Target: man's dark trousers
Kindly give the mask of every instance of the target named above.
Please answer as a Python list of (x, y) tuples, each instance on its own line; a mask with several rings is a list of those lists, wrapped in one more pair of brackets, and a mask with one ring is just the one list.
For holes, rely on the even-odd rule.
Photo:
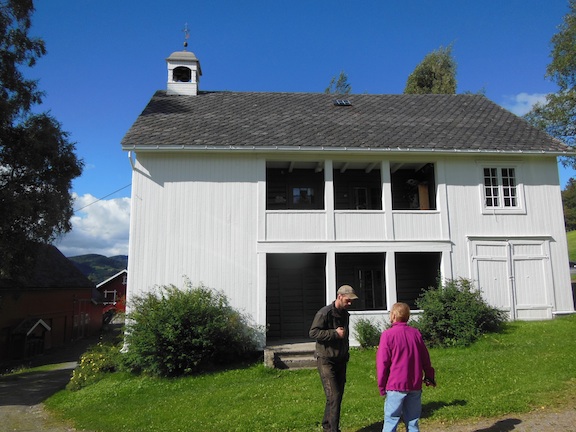
[(324, 431), (335, 432), (339, 432), (339, 427), (341, 404), (343, 396), (346, 379), (346, 375), (347, 361), (342, 359), (338, 360), (322, 358), (317, 358), (317, 366), (326, 397), (326, 402), (322, 426)]

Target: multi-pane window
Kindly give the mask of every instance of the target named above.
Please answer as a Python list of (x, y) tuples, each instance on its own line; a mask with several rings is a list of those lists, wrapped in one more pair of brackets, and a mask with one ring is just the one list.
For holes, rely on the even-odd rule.
[(518, 207), (518, 193), (515, 168), (484, 168), (484, 184), (485, 206), (488, 208), (511, 208)]

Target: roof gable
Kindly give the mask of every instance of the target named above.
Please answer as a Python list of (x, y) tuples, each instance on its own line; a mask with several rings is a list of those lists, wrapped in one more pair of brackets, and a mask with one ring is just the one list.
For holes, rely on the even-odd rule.
[(25, 275), (16, 280), (0, 280), (0, 287), (52, 288), (91, 288), (95, 286), (80, 270), (53, 245), (37, 244), (35, 247), (35, 256), (33, 268)]
[(480, 95), (348, 95), (351, 105), (338, 106), (333, 103), (334, 95), (310, 93), (271, 93), (201, 92), (196, 96), (171, 96), (162, 91), (157, 91), (122, 141), (123, 150), (178, 150), (183, 149), (228, 150), (321, 149), (326, 150), (439, 151), (556, 153), (560, 154), (571, 150), (564, 143), (531, 126), (527, 122)]

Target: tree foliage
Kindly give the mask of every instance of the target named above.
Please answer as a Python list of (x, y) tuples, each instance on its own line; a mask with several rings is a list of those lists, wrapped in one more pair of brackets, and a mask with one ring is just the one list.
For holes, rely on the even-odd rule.
[[(557, 84), (559, 88), (557, 92), (548, 94), (544, 103), (537, 103), (525, 117), (529, 122), (569, 145), (574, 146), (575, 142), (576, 122), (576, 0), (570, 0), (568, 13), (559, 27), (559, 32), (552, 37), (551, 63), (547, 66), (546, 77)], [(576, 168), (576, 157), (561, 158), (564, 164)]]
[(329, 86), (325, 90), (325, 94), (344, 95), (348, 95), (351, 93), (352, 89), (351, 85), (349, 84), (347, 74), (343, 71), (341, 71), (337, 78), (335, 75), (331, 80)]
[(576, 181), (574, 178), (570, 178), (565, 188), (562, 192), (562, 198), (566, 231), (571, 231), (576, 230)]
[(406, 94), (455, 94), (457, 85), (456, 76), (456, 63), (452, 55), (452, 45), (445, 48), (442, 47), (426, 55), (422, 62), (416, 66), (415, 70), (409, 75), (404, 92)]
[(38, 38), (29, 37), (29, 33), (34, 6), (32, 0), (0, 0), (0, 277), (17, 277), (28, 264), (27, 257), (31, 256), (30, 249), (37, 242), (47, 243), (71, 229), (70, 220), (72, 213), (71, 180), (81, 175), (82, 163), (75, 155), (75, 145), (68, 140), (68, 134), (61, 129), (61, 125), (48, 113), (33, 113), (32, 108), (41, 103), (43, 94), (38, 88), (38, 81), (25, 78), (21, 68), (33, 67), (38, 59), (46, 53), (44, 42)]

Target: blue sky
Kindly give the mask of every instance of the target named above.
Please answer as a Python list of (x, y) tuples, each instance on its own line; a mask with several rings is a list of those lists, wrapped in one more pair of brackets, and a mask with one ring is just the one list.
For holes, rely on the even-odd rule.
[[(42, 110), (50, 111), (68, 132), (85, 164), (84, 174), (72, 184), (77, 197), (73, 231), (55, 243), (66, 256), (94, 253), (106, 255), (127, 254), (131, 172), (127, 154), (121, 151), (121, 139), (156, 90), (166, 88), (167, 74), (165, 60), (172, 52), (182, 50), (186, 22), (190, 32), (188, 50), (196, 54), (202, 66), (201, 90), (300, 92), (323, 92), (332, 77), (345, 70), (354, 93), (386, 94), (402, 93), (408, 76), (429, 52), (451, 44), (457, 65), (458, 92), (483, 90), (489, 99), (520, 115), (524, 114), (534, 102), (557, 87), (543, 76), (550, 61), (551, 40), (568, 9), (568, 0), (388, 0), (292, 0), (246, 0), (233, 2), (228, 0), (174, 0), (167, 2), (144, 0), (36, 0), (32, 34), (45, 40), (48, 52), (27, 75), (39, 79), (39, 86), (46, 94)], [(575, 174), (570, 170), (561, 169), (561, 185)]]

